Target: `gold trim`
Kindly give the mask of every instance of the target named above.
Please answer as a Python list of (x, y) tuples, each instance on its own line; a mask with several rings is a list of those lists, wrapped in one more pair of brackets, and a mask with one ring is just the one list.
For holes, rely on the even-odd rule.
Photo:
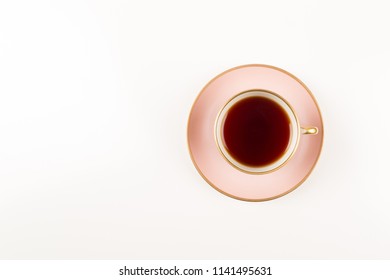
[[(249, 202), (257, 202), (268, 201), (284, 196), (298, 188), (310, 175), (314, 169), (317, 164), (322, 151), (323, 144), (324, 140), (324, 127), (322, 115), (318, 104), (314, 96), (307, 86), (299, 79), (292, 74), (283, 69), (274, 66), (262, 64), (248, 64), (231, 68), (223, 72), (216, 76), (207, 83), (202, 89), (197, 96), (191, 107), (190, 113), (187, 122), (187, 148), (189, 152), (191, 160), (201, 177), (212, 187), (217, 191), (229, 197), (239, 200)], [(319, 152), (317, 157), (313, 165), (309, 171), (303, 179), (294, 186), (285, 192), (281, 194), (272, 197), (261, 199), (251, 199), (239, 197), (231, 194), (227, 193), (220, 189), (207, 179), (201, 171), (195, 161), (192, 154), (189, 143), (189, 132), (188, 128), (194, 106), (206, 88), (215, 80), (229, 72), (242, 68), (246, 68), (247, 67), (262, 67), (269, 68), (274, 70), (279, 71), (289, 76), (295, 80), (302, 85), (312, 98), (317, 109), (319, 114), (322, 127), (322, 131), (321, 144)]]
[(301, 127), (302, 133), (302, 134), (309, 135), (314, 135), (318, 134), (318, 128), (316, 127)]
[[(299, 143), (301, 135), (300, 128), (300, 123), (296, 113), (290, 104), (282, 97), (280, 95), (268, 90), (260, 89), (249, 89), (251, 90), (246, 90), (237, 94), (228, 100), (219, 111), (215, 120), (214, 125), (214, 140), (216, 145), (218, 149), (221, 154), (229, 164), (238, 170), (245, 173), (253, 175), (261, 175), (270, 173), (275, 171), (281, 168), (292, 158), (296, 151)], [(293, 114), (295, 120), (297, 125), (297, 138), (295, 146), (293, 150), (287, 159), (280, 165), (274, 168), (267, 171), (260, 171), (254, 172), (245, 170), (235, 165), (228, 159), (221, 149), (218, 143), (217, 136), (217, 123), (221, 113), (230, 102), (239, 96), (246, 93), (252, 92), (257, 91), (268, 93), (275, 96), (283, 101), (289, 108)]]

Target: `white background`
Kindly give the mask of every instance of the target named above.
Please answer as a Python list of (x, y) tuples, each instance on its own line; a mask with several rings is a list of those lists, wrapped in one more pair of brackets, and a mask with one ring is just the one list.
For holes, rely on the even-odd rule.
[[(0, 259), (59, 259), (68, 258), (109, 259), (132, 258), (278, 258), (341, 259), (390, 258), (390, 203), (389, 162), (390, 24), (388, 1), (98, 1), (0, 1)], [(186, 144), (186, 123), (191, 106), (201, 88), (214, 76), (229, 68), (248, 63), (271, 64), (285, 69), (303, 80), (316, 96), (324, 117), (325, 139), (322, 155), (313, 173), (301, 187), (284, 197), (264, 203), (242, 202), (223, 196), (210, 187), (197, 173), (189, 157)]]

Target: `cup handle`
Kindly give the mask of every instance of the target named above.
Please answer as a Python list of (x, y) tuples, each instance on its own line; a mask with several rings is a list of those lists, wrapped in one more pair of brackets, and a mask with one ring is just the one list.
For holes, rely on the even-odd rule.
[(303, 134), (310, 135), (314, 135), (318, 134), (318, 128), (316, 127), (301, 127), (301, 133)]

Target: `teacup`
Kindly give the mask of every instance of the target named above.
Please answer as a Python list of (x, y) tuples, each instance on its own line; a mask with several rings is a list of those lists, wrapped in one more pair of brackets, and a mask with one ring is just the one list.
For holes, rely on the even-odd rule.
[(293, 156), (299, 144), (301, 135), (303, 134), (312, 135), (318, 133), (318, 128), (311, 126), (302, 127), (296, 114), (291, 106), (287, 101), (277, 94), (266, 90), (256, 89), (239, 93), (226, 103), (220, 111), (216, 119), (215, 126), (215, 137), (217, 146), (227, 161), (234, 167), (244, 172), (254, 174), (264, 174), (277, 170), (286, 164)]

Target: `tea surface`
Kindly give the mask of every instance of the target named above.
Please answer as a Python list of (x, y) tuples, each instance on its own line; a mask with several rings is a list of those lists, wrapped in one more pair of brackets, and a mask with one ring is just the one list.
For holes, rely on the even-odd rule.
[(261, 167), (272, 163), (277, 160), (284, 154), (288, 147), (291, 131), (290, 121), (286, 112), (279, 104), (267, 98), (255, 96), (246, 98), (239, 101), (229, 109), (222, 127), (222, 136), (226, 149), (233, 158), (244, 165), (252, 167)]

